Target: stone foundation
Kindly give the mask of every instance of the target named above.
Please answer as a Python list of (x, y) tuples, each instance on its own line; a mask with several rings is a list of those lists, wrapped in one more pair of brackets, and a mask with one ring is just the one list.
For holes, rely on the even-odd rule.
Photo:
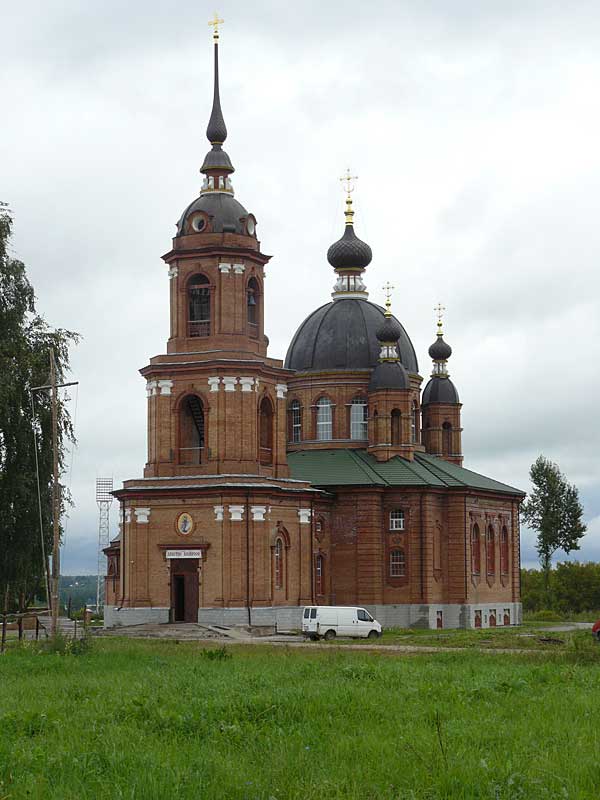
[(170, 609), (161, 607), (120, 607), (105, 605), (104, 610), (104, 627), (108, 628), (117, 627), (130, 626), (150, 623), (155, 624), (168, 623)]
[[(481, 611), (481, 628), (490, 628), (490, 613), (496, 612), (496, 627), (503, 627), (504, 612), (508, 609), (511, 625), (522, 624), (522, 607), (520, 603), (491, 603), (487, 604), (429, 604), (363, 605), (380, 622), (383, 628), (414, 628), (437, 629), (437, 612), (441, 610), (443, 629), (462, 628), (475, 628), (476, 611)], [(295, 606), (252, 607), (249, 619), (248, 608), (200, 608), (198, 612), (198, 623), (204, 625), (251, 626), (276, 626), (277, 630), (299, 630), (301, 626), (303, 608)], [(106, 605), (104, 612), (104, 627), (132, 626), (149, 623), (160, 624), (169, 622), (169, 608), (150, 607), (122, 608)]]

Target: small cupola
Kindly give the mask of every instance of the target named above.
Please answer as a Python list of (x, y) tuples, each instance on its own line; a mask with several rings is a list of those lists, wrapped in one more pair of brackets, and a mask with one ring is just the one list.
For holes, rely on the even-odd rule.
[(438, 316), (436, 341), (429, 347), (428, 351), (433, 363), (433, 367), (430, 380), (423, 391), (422, 404), (440, 403), (459, 404), (458, 392), (449, 377), (447, 362), (452, 353), (452, 348), (443, 339), (442, 316), (445, 309), (440, 303), (435, 309)]
[(346, 175), (339, 179), (346, 183), (345, 231), (342, 237), (329, 247), (327, 254), (328, 261), (334, 269), (338, 277), (332, 295), (333, 300), (353, 298), (367, 299), (368, 295), (362, 276), (372, 259), (371, 247), (356, 236), (353, 223), (354, 214), (352, 198), (356, 176), (351, 176), (348, 169)]
[(377, 391), (383, 389), (389, 390), (408, 389), (410, 384), (408, 374), (400, 360), (398, 349), (398, 341), (402, 332), (401, 326), (393, 316), (391, 312), (391, 306), (390, 293), (393, 288), (389, 283), (383, 288), (387, 291), (386, 308), (383, 321), (376, 330), (376, 337), (380, 346), (379, 362), (373, 371), (369, 385), (369, 392)]

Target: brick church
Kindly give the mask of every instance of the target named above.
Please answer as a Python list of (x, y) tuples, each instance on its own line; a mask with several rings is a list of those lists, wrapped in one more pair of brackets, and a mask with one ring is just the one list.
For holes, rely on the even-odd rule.
[[(299, 627), (302, 605), (365, 605), (384, 626), (479, 627), (520, 623), (521, 611), (519, 588), (519, 508), (523, 492), (462, 467), (461, 403), (447, 370), (451, 352), (439, 321), (436, 339), (429, 349), (432, 373), (423, 390), (416, 354), (408, 334), (390, 310), (369, 302), (365, 279), (372, 249), (355, 235), (351, 195), (347, 199), (343, 235), (326, 252), (335, 277), (332, 299), (309, 315), (294, 334), (284, 362), (267, 354), (268, 340), (264, 330), (264, 268), (271, 258), (261, 252), (256, 219), (235, 197), (231, 177), (235, 169), (223, 147), (227, 134), (219, 96), (218, 33), (214, 36), (214, 100), (206, 135), (211, 145), (200, 170), (204, 177), (200, 193), (183, 211), (166, 261), (170, 286), (170, 333), (166, 350), (141, 370), (148, 394), (148, 456), (142, 477), (127, 481), (115, 494), (120, 503), (120, 533), (107, 549), (105, 624), (109, 626), (169, 621), (220, 624), (277, 624), (282, 628)], [(329, 278), (323, 267), (324, 295)]]

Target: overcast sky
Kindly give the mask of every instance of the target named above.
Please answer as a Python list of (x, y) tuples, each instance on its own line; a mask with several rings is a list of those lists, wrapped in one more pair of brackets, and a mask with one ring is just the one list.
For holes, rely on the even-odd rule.
[[(411, 335), (425, 379), (431, 369), (426, 349), (435, 337), (434, 304), (446, 305), (446, 338), (455, 350), (449, 365), (463, 403), (465, 466), (528, 490), (528, 467), (541, 452), (556, 462), (580, 489), (589, 530), (578, 558), (600, 560), (600, 430), (596, 410), (600, 389), (598, 190), (600, 186), (600, 3), (583, 1), (479, 0), (279, 2), (221, 0), (221, 93), (237, 199), (256, 216), (263, 252), (271, 254), (266, 291), (266, 323), (271, 355), (282, 358), (296, 328), (310, 311), (328, 301), (334, 278), (325, 251), (343, 232), (343, 197), (338, 179), (348, 165), (357, 176), (355, 228), (375, 253), (365, 277), (372, 301), (383, 302), (382, 283), (394, 283), (393, 309)], [(97, 532), (95, 477), (113, 475), (116, 483), (141, 475), (146, 451), (146, 392), (137, 370), (164, 349), (168, 333), (168, 276), (160, 256), (169, 250), (179, 213), (198, 194), (212, 94), (210, 19), (215, 8), (197, 0), (104, 2), (44, 0), (18, 4), (0, 0), (2, 123), (0, 127), (0, 196), (14, 213), (13, 254), (26, 262), (41, 312), (51, 324), (80, 332), (84, 339), (72, 353), (73, 377), (81, 382), (76, 403), (78, 447), (74, 455), (71, 483), (76, 505), (68, 522), (63, 572), (95, 572)], [(523, 564), (536, 563), (532, 534), (523, 531)]]

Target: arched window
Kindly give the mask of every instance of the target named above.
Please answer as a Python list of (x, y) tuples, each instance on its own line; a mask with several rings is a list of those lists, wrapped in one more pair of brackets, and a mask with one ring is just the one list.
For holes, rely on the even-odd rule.
[(179, 464), (202, 464), (205, 444), (205, 416), (202, 401), (196, 395), (191, 395), (183, 399), (180, 408), (180, 425)]
[(201, 274), (196, 274), (190, 278), (188, 285), (188, 335), (191, 337), (201, 337), (210, 335), (210, 325), (211, 317), (209, 281), (207, 277)]
[(316, 440), (327, 440), (332, 439), (333, 435), (332, 416), (332, 405), (330, 400), (326, 397), (322, 397), (317, 401), (316, 428)]
[(350, 438), (353, 440), (364, 440), (368, 438), (368, 408), (366, 400), (360, 397), (356, 397), (352, 399), (350, 409)]
[(475, 523), (472, 528), (471, 543), (471, 570), (474, 575), (479, 575), (481, 567), (480, 537), (479, 526)]
[(404, 549), (395, 549), (390, 551), (389, 570), (390, 577), (404, 577), (406, 573), (406, 563)]
[(508, 536), (508, 531), (505, 525), (503, 526), (501, 532), (500, 564), (500, 567), (502, 575), (507, 575), (509, 570), (509, 559)]
[(405, 530), (405, 514), (403, 510), (399, 509), (395, 509), (390, 512), (389, 527), (390, 530)]
[(442, 452), (444, 456), (449, 456), (452, 452), (452, 425), (448, 422), (444, 422), (442, 426)]
[(315, 591), (317, 595), (324, 595), (324, 557), (320, 554), (316, 556), (315, 563)]
[(291, 402), (289, 408), (289, 425), (288, 440), (294, 443), (299, 443), (302, 439), (302, 425), (301, 406), (300, 401), (296, 399)]
[(493, 575), (495, 572), (496, 561), (495, 556), (495, 535), (493, 527), (491, 525), (487, 527), (486, 536), (486, 569), (488, 575)]
[(414, 444), (419, 442), (419, 410), (417, 402), (413, 401), (412, 405), (411, 414), (411, 440)]
[(261, 402), (259, 410), (259, 451), (260, 463), (263, 465), (268, 465), (273, 463), (273, 407), (268, 397), (264, 397)]
[(247, 319), (249, 327), (249, 335), (258, 336), (259, 315), (259, 285), (255, 278), (251, 278), (248, 283), (247, 288)]
[(393, 446), (399, 446), (401, 443), (401, 412), (397, 409), (393, 409), (391, 413), (391, 442)]
[(283, 587), (283, 555), (284, 549), (282, 540), (278, 538), (275, 545), (274, 552), (274, 578), (275, 588), (280, 589)]

